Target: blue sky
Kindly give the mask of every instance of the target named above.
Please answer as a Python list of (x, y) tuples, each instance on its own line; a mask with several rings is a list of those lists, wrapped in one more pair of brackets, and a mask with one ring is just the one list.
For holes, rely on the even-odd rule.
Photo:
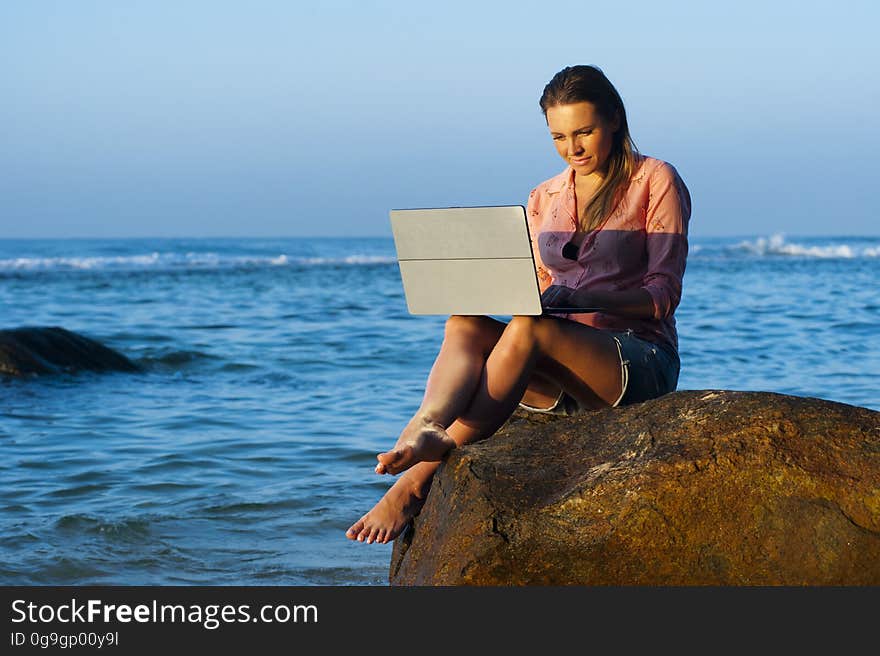
[(530, 188), (562, 169), (536, 102), (546, 81), (565, 64), (588, 63), (600, 66), (622, 94), (635, 140), (641, 151), (675, 164), (694, 197), (691, 235), (878, 235), (875, 158), (880, 146), (880, 50), (876, 33), (880, 11), (873, 2), (587, 2), (488, 2), (172, 2), (49, 2), (34, 0), (0, 4), (0, 237), (50, 237), (390, 235), (388, 210), (399, 207), (525, 203)]

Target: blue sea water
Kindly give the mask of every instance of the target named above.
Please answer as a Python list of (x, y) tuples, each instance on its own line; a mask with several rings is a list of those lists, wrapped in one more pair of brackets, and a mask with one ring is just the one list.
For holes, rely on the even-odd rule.
[[(81, 374), (0, 380), (0, 584), (380, 585), (386, 583), (391, 545), (366, 545), (347, 541), (343, 532), (385, 492), (392, 479), (374, 475), (375, 454), (388, 448), (418, 405), (427, 373), (441, 341), (444, 318), (408, 315), (391, 238), (330, 239), (0, 240), (0, 328), (54, 325), (78, 332), (114, 347), (142, 366), (140, 373)], [(759, 390), (818, 397), (880, 410), (880, 238), (767, 236), (692, 240), (683, 298), (677, 314), (683, 364), (679, 388)]]

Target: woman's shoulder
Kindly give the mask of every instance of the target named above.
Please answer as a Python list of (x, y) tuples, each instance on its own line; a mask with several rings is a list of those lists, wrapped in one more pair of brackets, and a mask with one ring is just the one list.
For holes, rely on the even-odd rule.
[(658, 158), (642, 155), (643, 159), (632, 179), (635, 184), (631, 188), (640, 189), (642, 194), (657, 194), (662, 195), (667, 188), (676, 190), (685, 210), (689, 215), (691, 199), (688, 188), (675, 166), (669, 162)]
[(655, 182), (670, 182), (680, 180), (680, 176), (675, 166), (669, 162), (661, 159), (643, 154), (633, 177), (633, 182), (640, 182), (645, 179)]
[(642, 154), (639, 162), (636, 167), (636, 172), (634, 177), (638, 178), (643, 175), (651, 177), (676, 175), (677, 172), (675, 168), (670, 162), (654, 157)]

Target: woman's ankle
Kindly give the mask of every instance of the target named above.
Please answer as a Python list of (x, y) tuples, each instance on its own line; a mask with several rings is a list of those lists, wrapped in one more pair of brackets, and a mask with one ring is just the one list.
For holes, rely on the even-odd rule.
[(406, 471), (399, 480), (399, 483), (403, 484), (406, 490), (415, 497), (423, 500), (426, 498), (432, 484), (434, 475), (440, 463), (434, 462), (421, 462)]
[(438, 426), (445, 430), (446, 426), (440, 420), (440, 413), (429, 409), (420, 408), (413, 417), (413, 420), (421, 426), (431, 427)]

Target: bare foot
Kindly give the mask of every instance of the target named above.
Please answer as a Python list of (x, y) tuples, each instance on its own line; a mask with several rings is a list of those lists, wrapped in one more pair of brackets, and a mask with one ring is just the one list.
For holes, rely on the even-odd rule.
[(410, 422), (401, 434), (394, 448), (377, 456), (379, 463), (374, 470), (379, 474), (397, 474), (420, 462), (439, 462), (450, 449), (455, 448), (456, 444), (441, 425), (421, 416), (417, 415)]
[(424, 503), (426, 493), (417, 492), (413, 490), (412, 483), (404, 478), (400, 478), (392, 486), (374, 507), (347, 530), (346, 535), (349, 539), (369, 543), (386, 543), (395, 539), (404, 529), (413, 517), (417, 514)]

